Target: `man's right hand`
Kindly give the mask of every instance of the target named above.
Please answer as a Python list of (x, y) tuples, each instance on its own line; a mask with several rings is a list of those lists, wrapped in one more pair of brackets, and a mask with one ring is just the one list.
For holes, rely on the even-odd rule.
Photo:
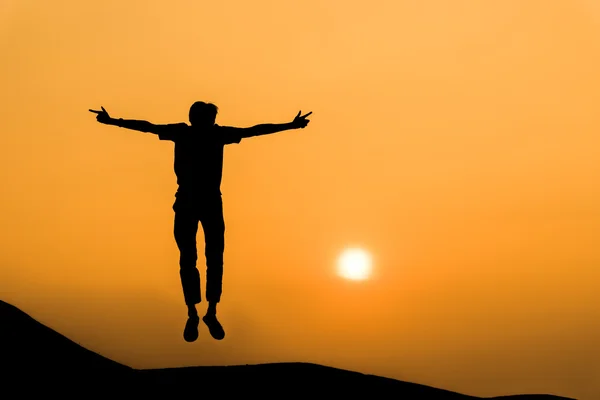
[(311, 120), (305, 119), (312, 114), (312, 111), (304, 115), (301, 115), (301, 111), (299, 111), (299, 112), (292, 122), (293, 123), (291, 123), (294, 128), (305, 128), (310, 121)]
[(111, 120), (111, 118), (107, 112), (104, 108), (105, 107), (101, 107), (101, 111), (89, 109), (90, 112), (98, 114), (96, 118), (98, 122), (106, 124), (107, 123)]

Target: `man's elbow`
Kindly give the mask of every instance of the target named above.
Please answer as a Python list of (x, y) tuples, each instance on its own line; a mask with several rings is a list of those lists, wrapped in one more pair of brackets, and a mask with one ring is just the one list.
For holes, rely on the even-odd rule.
[(255, 126), (247, 128), (242, 128), (240, 132), (240, 136), (243, 138), (246, 138), (261, 135), (261, 128), (258, 126)]
[(140, 129), (142, 132), (156, 134), (160, 134), (161, 132), (161, 127), (150, 122), (145, 121), (141, 124), (140, 125)]

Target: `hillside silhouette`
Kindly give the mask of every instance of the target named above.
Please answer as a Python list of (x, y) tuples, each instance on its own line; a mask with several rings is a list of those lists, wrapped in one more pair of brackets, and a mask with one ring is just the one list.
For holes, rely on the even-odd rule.
[[(281, 363), (254, 365), (206, 367), (191, 367), (139, 370), (115, 362), (83, 347), (44, 325), (10, 304), (0, 301), (0, 380), (3, 392), (20, 398), (35, 394), (56, 395), (62, 398), (108, 395), (119, 398), (126, 395), (138, 398), (170, 397), (176, 394), (208, 394), (220, 396), (257, 396), (263, 398), (283, 398), (301, 396), (367, 396), (371, 398), (462, 400), (483, 399), (418, 384), (308, 363)], [(568, 398), (549, 395), (513, 395), (488, 398), (499, 400), (564, 400)]]

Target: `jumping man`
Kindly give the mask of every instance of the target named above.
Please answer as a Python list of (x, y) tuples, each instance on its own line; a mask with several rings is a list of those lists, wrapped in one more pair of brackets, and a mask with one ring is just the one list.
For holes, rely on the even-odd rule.
[(174, 237), (180, 252), (180, 276), (185, 302), (188, 308), (188, 318), (184, 331), (184, 339), (189, 342), (197, 340), (199, 319), (196, 307), (201, 301), (199, 272), (196, 266), (197, 258), (196, 236), (199, 222), (203, 228), (205, 240), (207, 312), (202, 319), (207, 326), (212, 337), (218, 340), (224, 339), (224, 331), (216, 316), (216, 308), (221, 298), (222, 286), (225, 224), (223, 214), (222, 194), (220, 188), (222, 176), (224, 145), (238, 143), (244, 138), (275, 133), (292, 129), (305, 128), (309, 122), (307, 118), (312, 112), (302, 115), (300, 111), (292, 122), (277, 124), (261, 124), (246, 128), (220, 126), (215, 123), (218, 109), (214, 104), (197, 101), (189, 109), (189, 125), (185, 123), (166, 124), (158, 125), (143, 120), (117, 119), (111, 117), (103, 107), (99, 110), (88, 110), (97, 114), (97, 122), (119, 127), (158, 135), (159, 139), (174, 142), (174, 166), (178, 187), (173, 205), (174, 215)]

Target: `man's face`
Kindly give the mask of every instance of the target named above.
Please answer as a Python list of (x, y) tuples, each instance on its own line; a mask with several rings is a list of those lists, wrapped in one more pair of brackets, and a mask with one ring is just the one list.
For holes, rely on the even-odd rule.
[(192, 125), (200, 128), (204, 128), (213, 126), (215, 124), (216, 116), (201, 113), (197, 113), (197, 114), (191, 116), (190, 121)]

